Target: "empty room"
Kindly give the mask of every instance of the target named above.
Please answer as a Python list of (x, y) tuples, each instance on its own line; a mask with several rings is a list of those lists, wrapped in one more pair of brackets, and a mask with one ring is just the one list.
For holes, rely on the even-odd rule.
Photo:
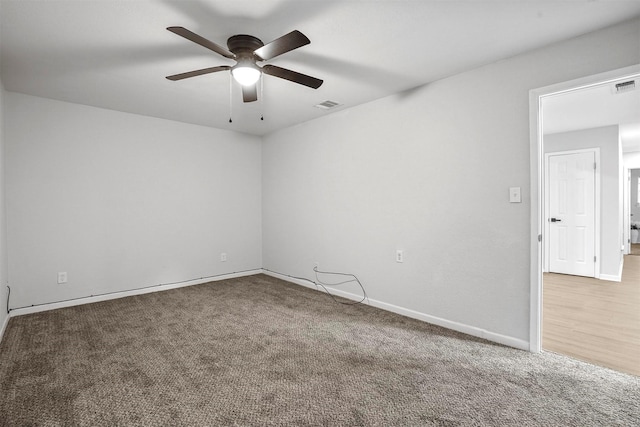
[[(296, 425), (635, 425), (640, 417), (640, 256), (635, 255), (640, 156), (640, 25), (640, 1), (592, 1), (232, 0), (0, 0), (0, 425)], [(592, 91), (628, 106), (621, 115), (574, 113), (559, 107), (567, 98)], [(588, 229), (563, 212), (563, 201), (590, 206), (589, 240), (563, 239)], [(565, 159), (585, 173), (564, 186)], [(613, 107), (603, 101), (572, 101), (572, 105)]]

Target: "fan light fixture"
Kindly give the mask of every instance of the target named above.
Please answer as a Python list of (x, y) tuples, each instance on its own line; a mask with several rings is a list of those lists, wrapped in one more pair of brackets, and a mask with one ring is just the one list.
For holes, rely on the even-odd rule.
[[(294, 71), (270, 64), (259, 66), (256, 62), (268, 61), (281, 55), (309, 44), (310, 40), (297, 29), (266, 44), (256, 37), (244, 34), (237, 34), (228, 38), (227, 43), (228, 49), (182, 27), (174, 26), (166, 28), (167, 30), (212, 51), (225, 58), (237, 61), (234, 66), (222, 65), (166, 76), (168, 80), (174, 81), (224, 71), (231, 71), (231, 75), (242, 87), (242, 98), (244, 103), (258, 101), (258, 89), (256, 84), (264, 74), (286, 80), (315, 89), (319, 88), (323, 84), (323, 80)], [(233, 80), (229, 79), (231, 85)]]
[(233, 67), (231, 71), (233, 76), (235, 80), (243, 86), (251, 86), (255, 84), (259, 79), (261, 74), (260, 70), (255, 67), (242, 64), (238, 64), (237, 66)]

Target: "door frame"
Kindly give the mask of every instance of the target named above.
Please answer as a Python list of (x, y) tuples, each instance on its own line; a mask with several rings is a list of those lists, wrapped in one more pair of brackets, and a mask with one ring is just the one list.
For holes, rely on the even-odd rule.
[[(550, 157), (556, 155), (578, 154), (588, 152), (594, 153), (595, 164), (594, 189), (594, 234), (594, 253), (596, 257), (594, 277), (600, 279), (600, 265), (601, 261), (600, 250), (600, 226), (601, 198), (600, 153), (600, 147), (552, 152), (545, 153), (544, 168), (544, 231), (543, 236), (549, 236), (550, 229), (550, 225), (546, 218), (549, 218), (549, 196), (550, 192), (549, 183), (549, 170), (548, 166)], [(543, 263), (543, 272), (549, 272), (550, 239), (543, 239), (543, 252), (544, 256)]]
[(631, 235), (630, 231), (631, 221), (631, 169), (623, 165), (623, 236), (623, 256), (630, 254), (630, 250), (631, 244), (630, 239)]
[(624, 171), (624, 194), (623, 192), (624, 201), (623, 233), (624, 255), (630, 255), (631, 244), (630, 240), (631, 234), (630, 225), (631, 227), (631, 171), (640, 169), (640, 154), (639, 156), (630, 160), (623, 165)]
[(542, 294), (543, 246), (542, 242), (544, 233), (544, 202), (542, 198), (544, 194), (543, 182), (544, 158), (542, 111), (542, 99), (547, 96), (573, 91), (640, 75), (640, 63), (631, 66), (584, 77), (539, 88), (530, 90), (529, 94), (530, 154), (530, 222), (530, 317), (529, 348), (531, 352), (537, 353), (542, 351), (541, 331), (542, 327)]

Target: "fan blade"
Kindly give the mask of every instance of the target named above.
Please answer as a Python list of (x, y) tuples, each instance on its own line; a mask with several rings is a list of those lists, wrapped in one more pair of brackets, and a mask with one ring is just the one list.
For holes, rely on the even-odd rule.
[(268, 60), (285, 53), (303, 46), (309, 44), (310, 40), (303, 34), (299, 31), (295, 30), (255, 50), (253, 53), (263, 60)]
[(244, 102), (252, 102), (257, 101), (257, 86), (255, 83), (254, 85), (248, 86), (244, 86), (242, 87), (243, 99)]
[(197, 76), (226, 70), (230, 70), (232, 68), (229, 66), (218, 66), (198, 70), (167, 76), (166, 78), (170, 80), (175, 81), (183, 79)]
[(233, 59), (235, 58), (235, 54), (234, 54), (223, 47), (192, 32), (182, 27), (176, 26), (178, 27), (169, 27), (166, 29), (189, 40), (228, 58)]
[(316, 89), (320, 87), (323, 83), (323, 80), (319, 79), (300, 73), (291, 70), (268, 64), (262, 68), (264, 73), (270, 75), (284, 79), (303, 85)]

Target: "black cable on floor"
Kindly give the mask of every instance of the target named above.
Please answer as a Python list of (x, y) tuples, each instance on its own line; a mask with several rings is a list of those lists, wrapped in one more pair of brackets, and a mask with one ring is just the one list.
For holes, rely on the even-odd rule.
[[(294, 279), (305, 281), (314, 285), (317, 289), (321, 287), (327, 295), (331, 297), (334, 302), (344, 305), (355, 305), (363, 303), (364, 300), (368, 298), (364, 287), (360, 281), (355, 275), (348, 273), (331, 272), (319, 271), (315, 266), (313, 270), (315, 274), (317, 282), (311, 280), (303, 277), (294, 276), (273, 271), (263, 268), (264, 270)], [(326, 286), (336, 286), (353, 282), (357, 282), (362, 291), (362, 298), (358, 301), (344, 302), (337, 300), (333, 294), (329, 292)], [(336, 283), (324, 283), (319, 279), (318, 274), (334, 275), (338, 275), (352, 277), (352, 279)]]
[[(335, 302), (346, 305), (354, 305), (362, 303), (366, 299), (368, 299), (366, 292), (363, 285), (358, 278), (354, 275), (350, 273), (332, 272), (320, 271), (314, 266), (313, 270), (316, 276), (316, 280), (318, 281), (318, 285), (322, 287), (328, 295), (330, 295)], [(362, 299), (358, 301), (348, 303), (337, 301), (333, 295), (327, 290), (325, 286), (336, 286), (352, 282), (357, 282), (360, 287), (362, 291)], [(318, 274), (333, 275), (337, 275), (351, 277), (354, 279), (352, 279), (336, 283), (323, 283), (318, 276)]]

